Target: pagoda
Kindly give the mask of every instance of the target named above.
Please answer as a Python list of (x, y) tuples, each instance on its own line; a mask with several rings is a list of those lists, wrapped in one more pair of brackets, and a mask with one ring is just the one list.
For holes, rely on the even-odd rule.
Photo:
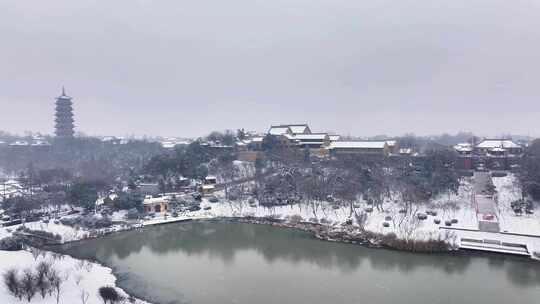
[(55, 133), (56, 137), (61, 138), (72, 138), (74, 135), (74, 117), (72, 103), (72, 98), (66, 95), (63, 87), (62, 89), (62, 95), (56, 98), (55, 119)]

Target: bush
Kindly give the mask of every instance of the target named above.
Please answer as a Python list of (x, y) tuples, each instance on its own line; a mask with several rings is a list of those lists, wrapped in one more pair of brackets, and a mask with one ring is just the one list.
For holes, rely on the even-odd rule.
[(12, 237), (7, 237), (0, 240), (0, 250), (11, 251), (15, 251), (22, 250), (23, 248), (23, 243), (22, 238), (14, 236), (10, 236)]
[(60, 241), (62, 237), (58, 234), (55, 234), (50, 232), (39, 230), (33, 230), (23, 226), (19, 226), (21, 227), (18, 227), (17, 231), (26, 233), (40, 237), (46, 239), (56, 240)]
[(22, 298), (22, 288), (21, 283), (18, 277), (17, 270), (15, 269), (9, 269), (8, 271), (3, 274), (3, 278), (4, 284), (9, 293), (13, 296), (20, 299)]
[(503, 171), (493, 171), (491, 174), (492, 177), (506, 177), (507, 175), (507, 173)]
[(427, 219), (427, 215), (422, 213), (418, 213), (420, 214), (417, 214), (417, 218), (420, 220), (424, 220)]
[(331, 223), (328, 219), (324, 218), (323, 217), (320, 221), (321, 224), (327, 224)]
[(74, 226), (79, 225), (86, 228), (93, 229), (97, 229), (104, 228), (112, 226), (112, 222), (110, 218), (106, 217), (97, 217), (93, 215), (88, 215), (84, 216), (80, 216), (74, 218), (62, 219), (61, 218), (62, 224), (69, 226)]
[(135, 208), (133, 208), (129, 210), (126, 216), (128, 220), (129, 219), (138, 219), (140, 215), (139, 211)]
[(294, 215), (292, 216), (291, 216), (289, 221), (294, 224), (301, 222), (304, 219), (299, 215)]
[(78, 218), (76, 217), (74, 218), (61, 218), (60, 221), (61, 224), (72, 227), (76, 225), (78, 221), (77, 220)]
[(23, 273), (23, 275), (21, 281), (20, 281), (24, 296), (29, 303), (36, 293), (37, 289), (36, 284), (33, 273), (31, 269), (25, 269)]
[(118, 293), (114, 287), (106, 286), (102, 287), (100, 287), (98, 291), (99, 295), (102, 299), (104, 303), (105, 304), (109, 303), (112, 304), (117, 303), (123, 300), (123, 297), (119, 294)]
[(52, 267), (52, 265), (48, 262), (43, 261), (38, 264), (37, 268), (37, 272), (35, 278), (35, 282), (36, 288), (40, 293), (42, 297), (43, 298), (44, 298), (51, 287), (51, 285), (48, 279), (49, 272), (51, 271)]
[(389, 234), (382, 239), (382, 243), (386, 246), (396, 249), (417, 252), (427, 252), (431, 253), (440, 252), (445, 252), (449, 250), (449, 245), (445, 241), (441, 240), (414, 241), (407, 241), (402, 239), (398, 239), (395, 234), (391, 235)]

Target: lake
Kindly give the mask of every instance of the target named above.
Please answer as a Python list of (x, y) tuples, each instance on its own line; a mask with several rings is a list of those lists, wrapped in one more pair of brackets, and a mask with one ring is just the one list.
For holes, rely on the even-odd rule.
[(130, 231), (98, 239), (63, 245), (61, 251), (79, 258), (95, 259), (113, 268), (119, 279), (118, 284), (131, 294), (160, 304), (179, 303), (237, 303), (248, 304), (307, 303), (311, 304), (342, 303), (413, 303), (417, 304), (452, 303), (540, 303), (540, 263), (525, 259), (495, 255), (417, 254), (320, 241), (301, 231), (254, 224), (201, 221), (147, 227), (142, 231)]

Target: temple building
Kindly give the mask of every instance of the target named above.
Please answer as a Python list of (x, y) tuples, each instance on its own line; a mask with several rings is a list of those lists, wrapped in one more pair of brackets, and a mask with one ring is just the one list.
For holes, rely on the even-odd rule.
[(74, 117), (72, 103), (72, 98), (66, 95), (63, 87), (62, 89), (62, 95), (56, 98), (55, 119), (55, 133), (56, 137), (63, 138), (72, 138), (74, 135)]

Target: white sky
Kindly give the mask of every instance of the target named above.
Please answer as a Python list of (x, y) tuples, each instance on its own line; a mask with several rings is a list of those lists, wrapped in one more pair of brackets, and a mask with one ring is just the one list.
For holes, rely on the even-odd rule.
[(344, 134), (364, 135), (417, 133), (428, 134), (465, 130), (487, 135), (497, 135), (505, 133), (539, 135), (540, 101), (540, 1), (509, 0), (402, 0), (398, 1), (318, 0), (162, 0), (158, 1), (108, 0), (52, 0), (42, 1), (0, 0), (0, 129), (18, 133), (28, 130), (52, 133), (54, 101), (63, 84), (74, 99), (78, 130), (89, 134), (198, 136), (216, 130), (240, 128), (266, 130), (270, 124), (308, 122), (314, 131), (335, 131)]

